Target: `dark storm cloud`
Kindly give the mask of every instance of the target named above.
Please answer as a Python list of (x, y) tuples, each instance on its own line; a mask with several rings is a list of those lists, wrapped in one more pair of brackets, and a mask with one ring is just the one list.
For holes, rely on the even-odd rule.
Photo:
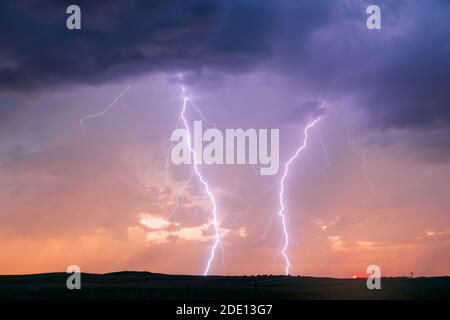
[(393, 43), (391, 48), (385, 48), (390, 52), (384, 63), (374, 70), (368, 84), (364, 98), (363, 103), (367, 103), (371, 109), (372, 122), (385, 127), (400, 127), (404, 128), (427, 127), (440, 128), (450, 125), (450, 8), (448, 4), (441, 8), (437, 7), (432, 11), (428, 8), (418, 8), (416, 12), (419, 22), (413, 27), (408, 32), (404, 37), (398, 39), (398, 43)]
[(161, 1), (145, 1), (83, 2), (79, 3), (82, 9), (82, 31), (67, 31), (65, 24), (67, 3), (63, 1), (26, 1), (20, 4), (10, 2), (3, 4), (0, 15), (1, 41), (0, 86), (4, 89), (27, 89), (63, 83), (89, 82), (93, 83), (105, 81), (126, 75), (154, 70), (177, 69), (196, 69), (210, 65), (215, 68), (230, 70), (238, 70), (247, 69), (262, 57), (271, 54), (271, 39), (277, 24), (277, 9), (274, 3), (263, 3), (253, 0), (240, 4), (236, 1), (195, 1), (191, 0)]
[(345, 98), (352, 98), (354, 105), (365, 110), (369, 126), (377, 129), (398, 128), (413, 129), (422, 128), (441, 129), (450, 125), (450, 3), (441, 1), (414, 2), (410, 1), (378, 1), (382, 9), (382, 31), (369, 31), (365, 25), (365, 7), (361, 1), (358, 6), (342, 6), (340, 14), (335, 15), (328, 25), (323, 25), (302, 43), (288, 43), (285, 52), (285, 60), (294, 61), (295, 54), (298, 62), (284, 66), (290, 72), (313, 84), (319, 91), (331, 96)]
[[(180, 70), (198, 72), (203, 68), (228, 72), (240, 72), (247, 71), (260, 62), (275, 56), (284, 29), (294, 27), (303, 34), (295, 40), (299, 42), (330, 16), (333, 6), (331, 0), (303, 2), (300, 6), (297, 1), (222, 0), (214, 1), (203, 0), (103, 1), (66, 1), (46, 0), (38, 1), (26, 0), (19, 3), (9, 1), (2, 3), (0, 14), (0, 46), (2, 50), (0, 56), (0, 89), (26, 90), (64, 83), (93, 83), (107, 81), (123, 76), (155, 70)], [(80, 5), (82, 13), (82, 31), (70, 31), (66, 29), (66, 6), (74, 3)], [(284, 19), (289, 12), (289, 19)]]
[(447, 128), (450, 124), (450, 6), (448, 1), (374, 1), (382, 7), (382, 30), (370, 31), (365, 27), (367, 1), (232, 1), (181, 0), (173, 1), (77, 1), (82, 9), (82, 31), (68, 31), (65, 27), (65, 9), (69, 1), (26, 1), (18, 2), (4, 1), (0, 13), (0, 89), (6, 91), (38, 89), (56, 85), (76, 83), (100, 83), (150, 71), (189, 71), (194, 77), (211, 76), (221, 72), (230, 73), (249, 71), (265, 62), (264, 66), (300, 78), (316, 92), (339, 98), (352, 98), (355, 104), (366, 111), (370, 128)]

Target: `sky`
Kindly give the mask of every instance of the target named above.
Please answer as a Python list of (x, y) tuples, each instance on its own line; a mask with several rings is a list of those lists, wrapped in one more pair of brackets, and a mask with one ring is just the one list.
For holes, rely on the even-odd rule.
[[(211, 202), (191, 165), (174, 165), (169, 158), (171, 133), (180, 123), (184, 94), (191, 100), (186, 115), (189, 124), (204, 119), (221, 130), (229, 128), (277, 128), (280, 133), (280, 171), (274, 176), (261, 176), (256, 165), (198, 165), (217, 203), (217, 224), (221, 243), (211, 264), (210, 274), (284, 274), (285, 262), (281, 254), (284, 240), (279, 212), (279, 192), (283, 166), (303, 142), (305, 126), (318, 116), (321, 120), (309, 130), (306, 147), (291, 165), (285, 183), (285, 201), (289, 244), (287, 251), (291, 263), (290, 274), (339, 277), (365, 274), (368, 265), (379, 265), (382, 275), (450, 275), (450, 216), (450, 2), (442, 0), (419, 1), (307, 0), (258, 1), (254, 0), (96, 1), (1, 1), (0, 20), (0, 275), (64, 271), (70, 265), (78, 265), (83, 272), (107, 272), (133, 270), (180, 274), (203, 274), (215, 237)], [(81, 30), (66, 29), (67, 5), (76, 3), (81, 9)], [(381, 30), (368, 30), (366, 7), (376, 3), (381, 9)]]

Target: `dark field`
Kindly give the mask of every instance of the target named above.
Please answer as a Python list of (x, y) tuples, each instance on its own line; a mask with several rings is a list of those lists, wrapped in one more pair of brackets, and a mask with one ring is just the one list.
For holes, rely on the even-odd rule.
[(162, 300), (183, 299), (193, 300), (222, 299), (240, 300), (245, 299), (335, 299), (450, 299), (450, 277), (406, 278), (381, 278), (381, 290), (367, 290), (365, 279), (345, 279), (302, 277), (270, 276), (192, 276), (156, 274), (145, 272), (119, 272), (106, 274), (81, 274), (82, 290), (67, 290), (66, 285), (67, 273), (56, 273), (29, 275), (7, 276), (0, 276), (0, 300), (41, 299), (148, 299)]

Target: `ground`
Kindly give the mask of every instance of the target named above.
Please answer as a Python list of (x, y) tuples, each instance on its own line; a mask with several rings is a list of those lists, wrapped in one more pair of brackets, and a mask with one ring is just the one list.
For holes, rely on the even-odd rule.
[(373, 299), (450, 299), (450, 277), (430, 277), (408, 278), (404, 277), (388, 278), (381, 278), (381, 290), (367, 290), (365, 279), (349, 279), (321, 278), (297, 276), (199, 276), (157, 274), (146, 272), (119, 272), (106, 274), (81, 274), (81, 290), (67, 290), (66, 281), (69, 275), (65, 273), (55, 273), (28, 275), (0, 276), (0, 299), (150, 299), (161, 300), (184, 299), (192, 300), (219, 299), (245, 300), (256, 299)]

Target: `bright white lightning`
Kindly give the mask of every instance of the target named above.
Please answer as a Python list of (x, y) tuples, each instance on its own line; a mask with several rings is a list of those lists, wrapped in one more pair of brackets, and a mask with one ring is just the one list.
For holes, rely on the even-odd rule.
[(86, 132), (86, 128), (85, 123), (87, 121), (103, 115), (108, 111), (120, 100), (122, 101), (122, 105), (126, 106), (123, 101), (123, 97), (126, 92), (130, 90), (130, 86), (129, 85), (123, 90), (122, 90), (120, 94), (103, 110), (99, 112), (94, 114), (88, 115), (82, 118), (79, 123), (82, 128), (83, 134), (87, 133)]
[[(192, 149), (191, 134), (191, 129), (186, 118), (185, 114), (189, 100), (188, 96), (183, 96), (183, 102), (182, 109), (180, 117), (181, 118), (185, 128), (187, 131), (187, 144), (191, 154), (193, 157), (193, 169), (203, 187), (211, 203), (212, 209), (212, 223), (214, 231), (214, 239), (213, 244), (210, 250), (210, 254), (203, 275), (207, 275), (210, 271), (211, 265), (215, 257), (216, 250), (218, 246), (221, 246), (219, 228), (218, 224), (217, 203), (215, 198), (207, 182), (204, 178), (200, 171), (198, 166), (198, 162), (196, 152)], [(182, 91), (184, 95), (186, 91), (184, 86), (182, 86)]]
[[(255, 175), (265, 186), (265, 190), (247, 199), (239, 195), (220, 189), (211, 190), (210, 194), (207, 199), (211, 199), (210, 195), (214, 195), (216, 193), (222, 193), (236, 198), (246, 205), (246, 210), (250, 209), (250, 203), (257, 198), (262, 196), (270, 190), (275, 184), (268, 186), (266, 182), (262, 179), (257, 171), (256, 166), (252, 165)], [(165, 176), (165, 180), (159, 194), (161, 199), (162, 194), (169, 184), (169, 176), (168, 171), (170, 163), (169, 158), (170, 148), (166, 148), (166, 144), (169, 144), (169, 141), (165, 141), (162, 148), (166, 150), (159, 157), (147, 166), (147, 169), (152, 168), (164, 158), (165, 158), (164, 170)], [(195, 112), (199, 114), (203, 122), (214, 128), (217, 128), (216, 124), (207, 120), (199, 106), (186, 96), (186, 88), (182, 85), (181, 87), (182, 95), (180, 99), (183, 103), (182, 113), (184, 113), (188, 108), (192, 107)], [(180, 207), (180, 200), (181, 196), (188, 186), (192, 181), (194, 174), (198, 176), (197, 172), (193, 169), (189, 177), (182, 185), (177, 192), (175, 196), (174, 204), (168, 215), (168, 219), (173, 218)], [(205, 270), (206, 274), (210, 270), (211, 264), (214, 259), (217, 246), (220, 245), (222, 252), (222, 263), (226, 266), (224, 259), (224, 249), (222, 246), (219, 237), (219, 243), (215, 242), (211, 250), (210, 256), (208, 260), (208, 264)], [(181, 124), (186, 128), (185, 118), (181, 114), (176, 126), (178, 128)], [(218, 229), (215, 229), (215, 239), (218, 239), (220, 229), (215, 222), (214, 226)], [(184, 80), (181, 74), (178, 75), (179, 80)], [(217, 218), (217, 205), (214, 211), (216, 214), (216, 220)], [(178, 97), (172, 97), (172, 101)], [(192, 153), (192, 148), (190, 147), (191, 155)], [(232, 148), (236, 148), (233, 144)], [(191, 128), (187, 127), (188, 131)], [(229, 218), (232, 219), (231, 215)]]
[(287, 252), (289, 244), (289, 235), (287, 225), (287, 220), (285, 212), (286, 211), (285, 200), (284, 192), (285, 188), (284, 184), (289, 172), (289, 166), (296, 160), (299, 155), (305, 148), (307, 143), (308, 137), (308, 130), (314, 126), (320, 119), (320, 117), (318, 117), (307, 125), (304, 130), (304, 139), (302, 144), (296, 151), (289, 159), (285, 164), (283, 174), (280, 181), (280, 189), (279, 198), (280, 208), (278, 214), (281, 220), (283, 231), (283, 245), (281, 253), (285, 261), (285, 274), (289, 276), (290, 261)]

